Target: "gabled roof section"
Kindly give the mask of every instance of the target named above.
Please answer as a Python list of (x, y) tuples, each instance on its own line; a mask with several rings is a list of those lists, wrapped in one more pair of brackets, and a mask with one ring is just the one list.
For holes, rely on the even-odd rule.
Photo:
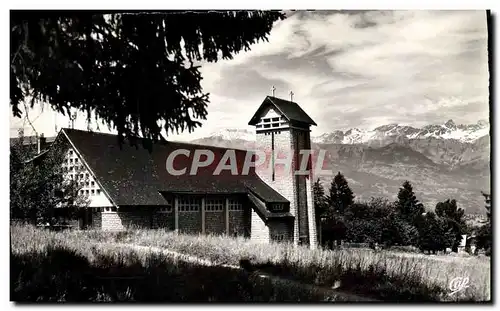
[(258, 123), (262, 113), (264, 109), (270, 105), (276, 109), (280, 112), (286, 117), (288, 121), (304, 123), (311, 125), (317, 125), (310, 117), (297, 103), (290, 101), (285, 100), (275, 97), (271, 96), (267, 96), (263, 102), (249, 122), (248, 125), (255, 125)]
[[(116, 135), (70, 129), (66, 128), (62, 130), (78, 151), (110, 197), (118, 206), (131, 205), (162, 205), (166, 203), (164, 197), (159, 193), (228, 194), (247, 194), (251, 190), (256, 193), (266, 202), (288, 202), (286, 199), (260, 179), (253, 167), (247, 175), (233, 174), (228, 170), (222, 170), (219, 175), (215, 175), (214, 171), (224, 154), (229, 150), (234, 151), (239, 171), (248, 151), (175, 142), (157, 142), (153, 144), (151, 152), (142, 146), (142, 138), (137, 139), (137, 146), (132, 146), (126, 141), (120, 146)], [(206, 167), (200, 167), (195, 175), (189, 174), (195, 151), (201, 149), (214, 152), (214, 164)], [(186, 168), (186, 173), (178, 176), (172, 175), (166, 170), (166, 160), (172, 152), (179, 149), (184, 149), (190, 152), (189, 156), (180, 155), (175, 158), (174, 168), (178, 170)]]
[(266, 205), (256, 196), (252, 193), (248, 193), (248, 198), (250, 202), (252, 207), (262, 220), (266, 221), (271, 218), (281, 218), (285, 217), (294, 218), (294, 217), (291, 213), (287, 212), (282, 212), (278, 213), (267, 210)]

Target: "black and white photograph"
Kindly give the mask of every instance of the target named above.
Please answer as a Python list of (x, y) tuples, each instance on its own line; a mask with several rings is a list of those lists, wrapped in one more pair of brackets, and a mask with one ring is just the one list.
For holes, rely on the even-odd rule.
[(487, 9), (368, 10), (333, 9), (289, 10), (206, 10), (188, 8), (181, 10), (10, 10), (9, 140), (9, 301), (15, 305), (29, 303), (288, 303), (357, 304), (492, 303), (493, 261), (492, 215), (493, 43), (495, 13)]

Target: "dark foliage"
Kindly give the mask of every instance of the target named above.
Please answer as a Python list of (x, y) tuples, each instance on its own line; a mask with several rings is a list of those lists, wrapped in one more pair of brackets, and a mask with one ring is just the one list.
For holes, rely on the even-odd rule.
[(124, 136), (160, 139), (162, 128), (168, 133), (194, 129), (202, 124), (198, 120), (206, 119), (209, 94), (203, 92), (200, 82), (202, 78), (197, 64), (202, 61), (215, 62), (221, 59), (231, 59), (234, 54), (249, 50), (252, 44), (267, 39), (275, 21), (286, 18), (283, 13), (274, 11), (162, 12), (151, 14), (98, 14), (87, 11), (63, 13), (10, 11), (10, 102), (14, 116), (21, 116), (20, 104), (29, 99), (31, 108), (38, 102), (47, 102), (56, 111), (66, 115), (78, 110), (86, 113), (89, 120), (94, 116), (117, 130), (120, 138)]
[(318, 180), (313, 184), (313, 190), (314, 204), (315, 214), (318, 221), (321, 217), (326, 217), (328, 209), (328, 204), (323, 186), (321, 184), (320, 179), (316, 179)]
[(491, 255), (491, 251), (493, 243), (492, 238), (491, 212), (491, 195), (486, 193), (482, 193), (485, 199), (485, 206), (487, 215), (487, 219), (486, 223), (482, 225), (479, 229), (477, 233), (476, 241), (476, 245), (477, 249), (484, 249), (487, 255)]
[(60, 143), (52, 145), (50, 149), (39, 155), (21, 145), (24, 138), (20, 135), (18, 142), (11, 146), (10, 155), (10, 211), (11, 219), (23, 219), (35, 223), (42, 223), (52, 225), (62, 219), (72, 219), (76, 218), (78, 211), (86, 207), (89, 201), (78, 192), (82, 186), (75, 180), (68, 180), (64, 177), (63, 167), (67, 146)]
[(350, 205), (354, 203), (355, 196), (349, 186), (347, 181), (342, 173), (338, 172), (339, 173), (335, 176), (330, 185), (329, 194), (327, 198), (329, 205), (331, 214), (337, 213), (342, 214)]
[(421, 216), (417, 221), (417, 225), (419, 230), (419, 241), (418, 245), (421, 250), (435, 253), (438, 251), (445, 251), (445, 249), (452, 246), (455, 240), (455, 234), (448, 226), (447, 220), (443, 218), (437, 217), (435, 213), (431, 211), (426, 213), (425, 216)]
[(454, 236), (453, 242), (451, 246), (453, 252), (457, 252), (459, 246), (462, 239), (462, 235), (466, 233), (466, 225), (464, 217), (465, 212), (462, 208), (458, 208), (456, 200), (447, 200), (444, 202), (440, 202), (436, 204), (435, 212), (438, 217), (442, 218), (445, 224), (444, 232), (452, 232)]
[(410, 223), (414, 223), (415, 219), (425, 211), (422, 203), (417, 200), (411, 184), (409, 181), (405, 181), (399, 191), (398, 195), (398, 199), (396, 202), (396, 206), (401, 216)]

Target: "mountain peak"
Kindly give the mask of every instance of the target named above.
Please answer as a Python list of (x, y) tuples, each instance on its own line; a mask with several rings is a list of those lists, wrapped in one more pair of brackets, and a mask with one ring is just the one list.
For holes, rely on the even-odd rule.
[(445, 124), (446, 127), (451, 128), (455, 128), (456, 126), (456, 125), (452, 119), (449, 119)]

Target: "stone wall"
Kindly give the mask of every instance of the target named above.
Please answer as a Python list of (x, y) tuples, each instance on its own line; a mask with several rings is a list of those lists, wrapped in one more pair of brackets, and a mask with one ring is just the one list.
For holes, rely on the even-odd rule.
[(102, 213), (100, 209), (94, 209), (92, 215), (92, 228), (97, 229), (101, 229), (102, 227)]
[(197, 211), (179, 211), (179, 219), (178, 217), (179, 231), (180, 233), (191, 234), (198, 234), (202, 232), (201, 210)]
[[(291, 167), (285, 168), (285, 166), (280, 164), (276, 164), (276, 172), (274, 180), (272, 180), (272, 174), (268, 171), (264, 169), (258, 169), (257, 173), (264, 181), (288, 200), (290, 201), (290, 213), (297, 218), (297, 190), (295, 177), (292, 173), (292, 169), (296, 164), (296, 160), (292, 153), (295, 147), (296, 138), (291, 129), (282, 129), (280, 130), (274, 131), (274, 145), (279, 157), (284, 158), (284, 156), (279, 153), (283, 153), (289, 157), (291, 157)], [(257, 136), (257, 147), (260, 150), (269, 150), (272, 144), (271, 135), (266, 135), (260, 132)], [(294, 236), (293, 242), (298, 243), (299, 238), (298, 221), (295, 221), (293, 230)], [(276, 160), (276, 163), (280, 163), (280, 160)], [(269, 151), (265, 151), (269, 154)]]
[[(305, 243), (309, 243), (309, 232), (308, 211), (307, 196), (306, 175), (295, 175), (295, 186), (297, 193), (298, 197), (297, 204), (299, 228), (299, 239), (303, 238)], [(310, 134), (304, 131), (294, 130), (293, 133), (294, 136), (295, 150), (301, 150), (310, 149), (306, 142), (306, 135)], [(297, 169), (299, 169), (301, 164), (301, 160), (299, 158), (297, 166)]]
[(293, 237), (292, 230), (293, 225), (292, 220), (282, 219), (275, 219), (269, 220), (268, 224), (270, 237), (271, 241), (282, 242), (291, 242)]
[(205, 214), (205, 233), (208, 234), (220, 235), (225, 233), (226, 230), (225, 225), (225, 215), (224, 211), (206, 211)]
[[(250, 211), (246, 212), (247, 211), (229, 211), (229, 236), (243, 236), (250, 237)], [(247, 207), (250, 208), (252, 207)]]
[(175, 228), (175, 224), (174, 213), (172, 212), (156, 212), (153, 216), (153, 229), (164, 229), (173, 231)]
[(104, 212), (101, 214), (102, 220), (102, 230), (109, 231), (119, 231), (136, 228), (142, 228), (147, 229), (152, 228), (152, 215), (146, 211), (136, 210), (138, 211), (130, 211), (124, 212), (120, 211), (112, 212)]
[(270, 239), (269, 230), (265, 223), (256, 212), (252, 209), (250, 217), (251, 221), (251, 240), (258, 243), (268, 243)]
[[(267, 155), (271, 154), (271, 150), (273, 139), (274, 143), (275, 154), (279, 157), (280, 152), (287, 152), (291, 159), (291, 167), (286, 170), (284, 166), (280, 164), (276, 164), (275, 174), (273, 180), (272, 170), (269, 170), (267, 165), (264, 167), (258, 167), (257, 172), (260, 177), (269, 185), (290, 201), (290, 212), (295, 218), (291, 232), (294, 243), (298, 244), (301, 236), (304, 243), (313, 244), (317, 243), (317, 235), (314, 220), (314, 216), (312, 194), (312, 186), (310, 182), (309, 176), (301, 175), (295, 175), (294, 170), (300, 170), (301, 158), (293, 155), (301, 150), (310, 150), (310, 133), (306, 130), (302, 130), (290, 128), (273, 130), (273, 134), (262, 132), (258, 132), (256, 144), (258, 150), (265, 151)], [(277, 158), (276, 163), (281, 162)]]

